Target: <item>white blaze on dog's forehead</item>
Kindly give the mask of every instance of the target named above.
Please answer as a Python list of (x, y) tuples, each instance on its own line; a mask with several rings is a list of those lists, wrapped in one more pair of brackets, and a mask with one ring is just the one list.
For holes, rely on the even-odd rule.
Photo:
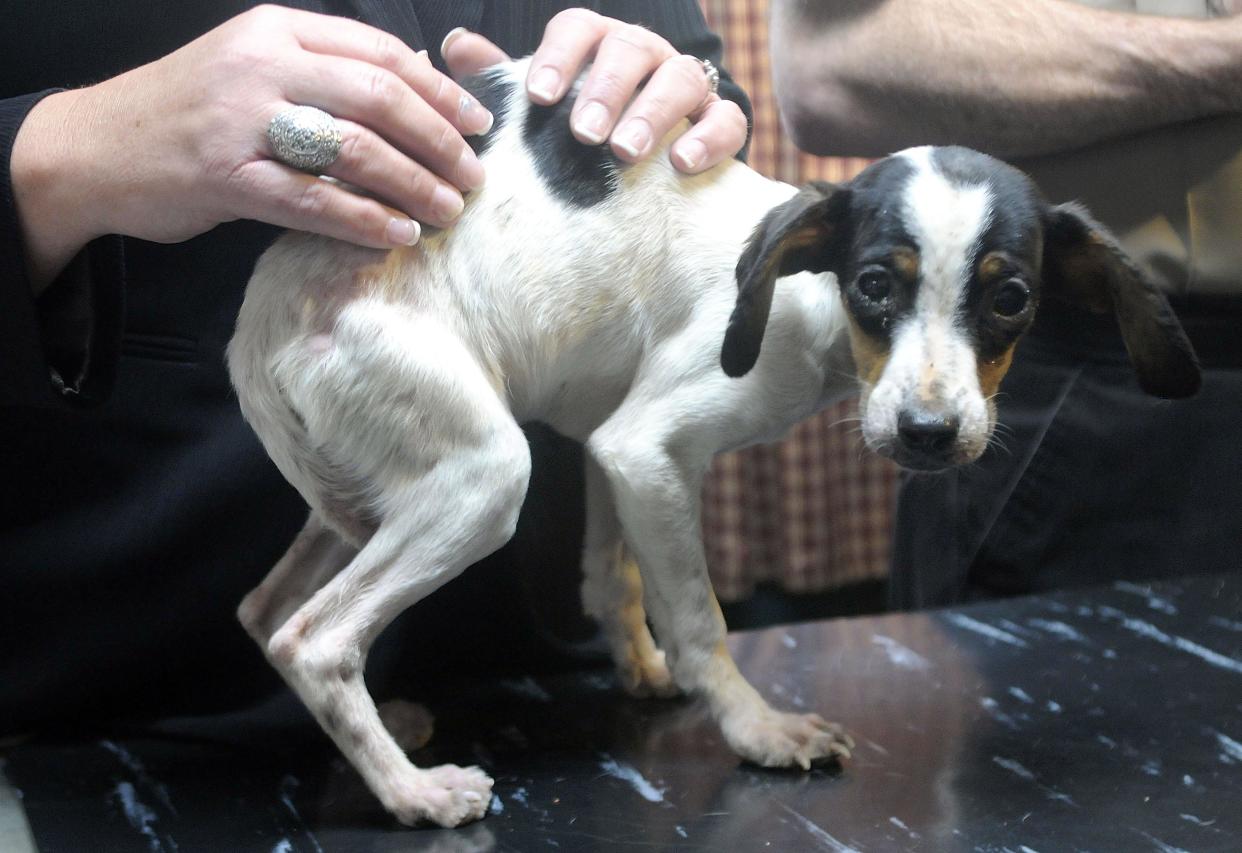
[[(963, 391), (977, 391), (971, 339), (962, 322), (962, 311), (979, 243), (992, 217), (992, 193), (985, 184), (963, 184), (947, 177), (938, 167), (931, 148), (923, 147), (903, 152), (902, 156), (915, 167), (904, 189), (903, 216), (905, 226), (918, 245), (920, 275), (914, 312), (894, 341), (894, 356), (922, 377), (914, 384), (920, 393), (956, 397)], [(928, 378), (939, 388), (928, 388)]]
[(965, 297), (971, 273), (972, 262), (983, 233), (992, 218), (992, 193), (984, 184), (962, 184), (951, 181), (937, 168), (929, 146), (907, 150), (899, 154), (914, 166), (914, 170), (905, 187), (903, 204), (904, 224), (916, 242), (920, 258), (920, 280), (915, 314), (925, 317), (936, 316), (955, 317)]

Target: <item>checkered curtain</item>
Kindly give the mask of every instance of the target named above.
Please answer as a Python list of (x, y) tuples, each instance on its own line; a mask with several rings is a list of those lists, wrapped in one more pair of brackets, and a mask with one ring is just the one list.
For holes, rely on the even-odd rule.
[[(854, 582), (887, 576), (893, 503), (895, 498), (895, 468), (864, 449), (857, 427), (855, 401), (840, 404), (797, 426), (783, 442), (718, 456), (706, 483), (702, 518), (709, 565), (718, 595), (725, 601), (747, 597), (757, 582), (771, 580), (792, 591), (816, 592)], [(710, 27), (724, 38), (724, 65), (753, 101), (754, 121), (749, 162), (759, 173), (794, 184), (813, 179), (842, 182), (858, 172), (867, 160), (813, 157), (799, 152), (782, 132), (772, 88), (768, 39), (768, 0), (701, 0)]]

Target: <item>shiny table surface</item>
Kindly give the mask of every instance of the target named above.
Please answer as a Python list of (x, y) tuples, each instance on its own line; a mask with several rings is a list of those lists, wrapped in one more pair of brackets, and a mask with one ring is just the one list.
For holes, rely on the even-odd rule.
[(1242, 573), (1147, 586), (1127, 583), (924, 613), (836, 620), (737, 634), (730, 641), (742, 671), (778, 706), (816, 711), (847, 726), (858, 742), (853, 761), (807, 773), (763, 770), (738, 763), (695, 703), (625, 699), (605, 671), (433, 687), (420, 697), (437, 714), (437, 736), (414, 757), (421, 763), (479, 763), (497, 779), (489, 816), (461, 830), (404, 829), (387, 817), (291, 700), (233, 717), (176, 721), (76, 742), (32, 741), (4, 750), (4, 771), (21, 800), (37, 849), (135, 851), (658, 850), (747, 851), (1242, 851)]

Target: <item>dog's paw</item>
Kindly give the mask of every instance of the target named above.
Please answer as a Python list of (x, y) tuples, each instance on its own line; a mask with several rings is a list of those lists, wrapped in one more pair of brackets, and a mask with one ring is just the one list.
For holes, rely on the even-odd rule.
[(485, 815), (491, 800), (493, 780), (477, 767), (460, 767), (453, 765), (444, 765), (417, 772), (402, 783), (395, 784), (381, 798), (386, 808), (402, 823), (410, 826), (429, 821), (447, 829), (480, 819)]
[(380, 718), (386, 729), (403, 751), (410, 752), (427, 744), (431, 738), (434, 727), (434, 717), (425, 707), (419, 704), (398, 699), (382, 703), (378, 709)]
[(632, 647), (617, 665), (617, 673), (620, 684), (627, 693), (638, 698), (656, 697), (665, 698), (679, 695), (680, 691), (675, 683), (667, 666), (664, 653), (660, 650), (652, 649), (644, 654), (639, 649)]
[(808, 770), (813, 762), (849, 758), (854, 744), (853, 739), (837, 724), (826, 721), (817, 714), (796, 714), (779, 712), (768, 708), (748, 713), (735, 715), (722, 720), (722, 730), (727, 741), (737, 753), (747, 760), (764, 767), (799, 767)]

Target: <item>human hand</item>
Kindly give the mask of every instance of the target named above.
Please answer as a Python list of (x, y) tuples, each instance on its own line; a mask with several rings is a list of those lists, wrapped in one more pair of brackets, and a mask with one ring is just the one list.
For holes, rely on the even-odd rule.
[[(462, 193), (483, 184), (483, 168), (462, 136), (487, 130), (493, 119), (469, 94), (394, 37), (356, 21), (266, 5), (241, 14), (164, 58), (93, 86), (47, 97), (30, 112), (15, 141), (13, 156), (14, 189), (35, 280), (48, 279), (92, 238), (111, 232), (165, 243), (187, 239), (229, 220), (249, 218), (380, 248), (417, 241), (420, 222), (448, 226), (463, 209)], [(266, 134), (272, 116), (293, 104), (310, 104), (335, 115), (342, 133), (341, 154), (324, 172), (376, 197), (371, 198), (275, 161)]]
[[(736, 154), (746, 142), (747, 121), (739, 106), (710, 92), (706, 75), (699, 59), (680, 54), (663, 38), (639, 26), (618, 21), (584, 9), (570, 9), (553, 16), (532, 59), (526, 84), (529, 96), (536, 103), (547, 105), (562, 100), (586, 63), (594, 61), (579, 93), (570, 118), (573, 135), (586, 144), (600, 144), (607, 140), (616, 156), (631, 163), (649, 155), (662, 137), (686, 117), (693, 126), (673, 143), (670, 154), (673, 163), (681, 172), (698, 173)], [(441, 50), (452, 73), (460, 78), (506, 58), (504, 53), (478, 34), (455, 30), (447, 36)]]

